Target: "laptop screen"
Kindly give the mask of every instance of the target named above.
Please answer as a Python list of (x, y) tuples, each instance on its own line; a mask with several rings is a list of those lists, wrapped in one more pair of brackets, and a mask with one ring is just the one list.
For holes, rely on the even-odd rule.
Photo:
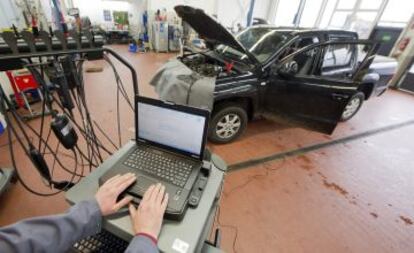
[(163, 105), (156, 105), (142, 101), (138, 101), (137, 111), (138, 109), (138, 139), (144, 140), (180, 151), (186, 154), (200, 158), (204, 148), (206, 121), (208, 120), (206, 116), (196, 114), (186, 111), (179, 110), (173, 107), (169, 109), (167, 104)]

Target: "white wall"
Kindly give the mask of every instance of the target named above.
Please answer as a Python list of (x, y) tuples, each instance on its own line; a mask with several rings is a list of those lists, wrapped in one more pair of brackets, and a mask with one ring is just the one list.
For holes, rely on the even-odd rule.
[[(268, 16), (271, 6), (271, 1), (273, 0), (256, 0), (253, 12), (253, 17), (262, 18), (269, 21), (270, 23), (270, 20), (268, 20)], [(247, 17), (247, 12), (246, 15)]]
[[(76, 7), (80, 9), (81, 16), (88, 16), (93, 24), (99, 24), (110, 25), (111, 23), (105, 22), (103, 18), (103, 10), (110, 10), (127, 11), (133, 15), (130, 18), (131, 29), (135, 26), (141, 27), (142, 19), (142, 14), (144, 10), (148, 10), (151, 20), (154, 14), (158, 9), (163, 10), (161, 9), (166, 8), (169, 18), (176, 16), (173, 7), (180, 4), (187, 5), (202, 9), (207, 13), (211, 15), (216, 14), (220, 22), (227, 26), (236, 26), (237, 23), (241, 23), (244, 27), (246, 25), (247, 13), (248, 12), (251, 0), (165, 0), (127, 0), (123, 1), (117, 0), (72, 0), (75, 8)], [(271, 0), (256, 0), (253, 15), (253, 17), (267, 18), (270, 6)]]
[[(250, 6), (250, 0), (227, 0), (225, 1), (217, 1), (217, 11), (218, 19), (221, 23), (227, 27), (235, 27), (239, 22), (244, 28), (247, 24), (247, 16)], [(271, 4), (271, 0), (256, 0), (253, 11), (253, 17), (263, 18), (267, 20), (268, 18), (269, 9)]]
[[(148, 0), (148, 10), (152, 11), (156, 11), (158, 9), (162, 10), (160, 9), (166, 8), (167, 12), (173, 12), (174, 10), (173, 11), (174, 6), (179, 5), (187, 5), (202, 9), (207, 13), (211, 15), (216, 13), (216, 1), (218, 2), (218, 0), (165, 0)], [(227, 1), (222, 1), (224, 2), (228, 1), (226, 0)]]
[(81, 16), (88, 16), (93, 24), (99, 25), (103, 25), (109, 27), (114, 24), (111, 22), (107, 22), (104, 20), (103, 11), (104, 10), (116, 11), (126, 11), (129, 13), (129, 17), (130, 27), (134, 36), (140, 29), (142, 22), (142, 13), (146, 10), (147, 6), (147, 0), (132, 0), (128, 1), (112, 0), (73, 0), (74, 7), (79, 8)]
[(21, 28), (25, 27), (25, 22), (23, 16), (20, 11), (19, 11), (15, 5), (13, 0), (0, 0), (0, 29), (5, 28), (9, 28), (13, 24), (17, 25), (16, 26), (16, 27)]

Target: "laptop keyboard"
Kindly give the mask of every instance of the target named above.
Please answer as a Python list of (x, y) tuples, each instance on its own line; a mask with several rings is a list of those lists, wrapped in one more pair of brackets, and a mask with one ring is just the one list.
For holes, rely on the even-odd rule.
[(138, 148), (129, 155), (127, 159), (123, 163), (124, 165), (143, 171), (152, 175), (160, 178), (167, 182), (183, 188), (192, 170), (192, 164), (184, 161), (171, 158), (152, 152), (147, 151), (143, 149)]
[(108, 232), (103, 230), (103, 231), (95, 235), (88, 237), (77, 242), (73, 245), (71, 249), (68, 253), (108, 253), (115, 253), (124, 252), (127, 248), (129, 243), (123, 240)]

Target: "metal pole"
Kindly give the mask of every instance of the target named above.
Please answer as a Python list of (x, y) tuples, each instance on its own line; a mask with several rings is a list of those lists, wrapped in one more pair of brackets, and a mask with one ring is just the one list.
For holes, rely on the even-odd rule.
[[(372, 33), (374, 29), (377, 25), (389, 1), (390, 0), (383, 0), (379, 8), (379, 9), (370, 29), (369, 35)], [(370, 36), (367, 36), (369, 37), (370, 37)]]
[(330, 18), (328, 22), (328, 27), (331, 26), (331, 21), (332, 23), (333, 16), (335, 13), (337, 9), (339, 2), (339, 0), (336, 0), (336, 2), (333, 10), (331, 14)]
[(249, 12), (248, 10), (247, 19), (247, 27), (251, 26), (252, 22), (254, 6), (255, 4), (255, 0), (251, 0), (250, 3)]
[(294, 27), (298, 27), (300, 24), (300, 22), (303, 12), (306, 2), (306, 0), (301, 0), (296, 14), (295, 15), (293, 22), (294, 23)]
[(325, 12), (328, 1), (329, 0), (323, 0), (323, 2), (322, 2), (320, 10), (319, 10), (317, 19), (315, 20), (314, 27), (319, 27), (322, 20), (323, 16)]

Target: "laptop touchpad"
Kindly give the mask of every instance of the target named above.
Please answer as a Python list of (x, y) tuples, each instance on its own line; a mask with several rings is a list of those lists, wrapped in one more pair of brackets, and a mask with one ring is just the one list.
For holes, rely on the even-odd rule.
[(133, 195), (138, 195), (136, 196), (142, 197), (148, 188), (152, 185), (157, 183), (157, 181), (155, 181), (147, 177), (141, 175), (137, 177), (137, 180), (135, 184), (131, 187), (127, 189), (127, 192)]

